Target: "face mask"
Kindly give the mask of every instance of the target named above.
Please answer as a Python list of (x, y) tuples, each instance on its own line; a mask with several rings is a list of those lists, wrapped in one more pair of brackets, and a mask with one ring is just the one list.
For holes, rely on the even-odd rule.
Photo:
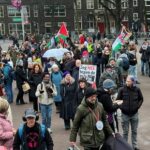
[(49, 82), (49, 80), (43, 80), (44, 83), (48, 84)]

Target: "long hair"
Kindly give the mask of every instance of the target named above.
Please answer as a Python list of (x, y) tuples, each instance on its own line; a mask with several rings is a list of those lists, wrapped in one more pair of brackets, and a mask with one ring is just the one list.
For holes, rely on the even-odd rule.
[(42, 73), (42, 69), (40, 64), (34, 64), (32, 69), (32, 73), (35, 73), (35, 67), (38, 66), (39, 68), (39, 73)]

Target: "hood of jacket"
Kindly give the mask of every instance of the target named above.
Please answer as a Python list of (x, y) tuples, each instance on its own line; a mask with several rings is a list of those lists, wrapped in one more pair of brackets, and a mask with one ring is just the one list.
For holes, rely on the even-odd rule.
[[(68, 84), (66, 80), (65, 79), (64, 77), (61, 82), (61, 84)], [(73, 84), (75, 81), (76, 80), (72, 77), (71, 76), (70, 84)]]

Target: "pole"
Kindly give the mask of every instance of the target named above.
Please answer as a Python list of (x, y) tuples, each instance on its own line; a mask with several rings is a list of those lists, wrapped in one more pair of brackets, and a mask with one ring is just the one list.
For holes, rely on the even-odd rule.
[(25, 35), (24, 22), (24, 13), (23, 15), (24, 11), (24, 8), (22, 6), (21, 11), (21, 17), (22, 29), (23, 41), (25, 40)]

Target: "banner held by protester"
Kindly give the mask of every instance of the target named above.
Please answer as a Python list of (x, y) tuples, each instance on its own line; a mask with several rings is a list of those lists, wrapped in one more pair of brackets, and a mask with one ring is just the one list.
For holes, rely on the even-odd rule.
[(83, 64), (80, 66), (79, 73), (79, 79), (84, 78), (86, 79), (88, 83), (92, 84), (96, 82), (96, 74), (97, 66), (93, 65), (87, 65)]

